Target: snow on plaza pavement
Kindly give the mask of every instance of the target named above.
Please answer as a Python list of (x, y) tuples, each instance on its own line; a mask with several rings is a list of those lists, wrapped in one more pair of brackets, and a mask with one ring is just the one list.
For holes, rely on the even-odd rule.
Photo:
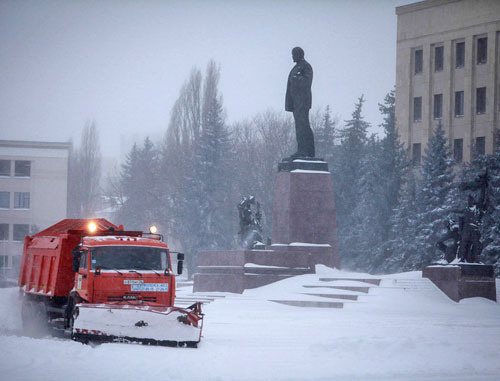
[[(470, 298), (455, 304), (418, 272), (373, 277), (366, 274), (349, 273), (318, 266), (317, 273), (290, 278), (258, 289), (248, 290), (242, 295), (226, 293), (196, 293), (201, 298), (215, 295), (212, 302), (204, 305), (205, 319), (202, 341), (197, 349), (118, 344), (86, 345), (59, 338), (32, 339), (21, 335), (19, 294), (17, 288), (0, 289), (0, 377), (4, 380), (82, 380), (97, 379), (120, 380), (166, 379), (181, 380), (500, 380), (500, 304), (481, 298)], [(339, 293), (326, 288), (303, 288), (304, 285), (325, 286), (318, 278), (327, 276), (342, 278), (382, 278), (380, 286), (372, 286), (367, 294), (343, 290), (341, 294), (361, 295), (358, 300), (340, 300), (308, 295), (304, 293)], [(268, 300), (321, 301), (339, 301), (344, 303), (344, 309), (330, 308), (298, 307), (275, 303)], [(193, 296), (189, 287), (181, 287), (178, 291), (179, 300)], [(349, 280), (333, 282), (342, 286), (361, 283)]]

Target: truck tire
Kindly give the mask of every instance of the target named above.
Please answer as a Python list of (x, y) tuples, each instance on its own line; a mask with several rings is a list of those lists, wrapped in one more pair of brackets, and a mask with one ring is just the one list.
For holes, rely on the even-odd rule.
[(22, 305), (21, 315), (22, 317), (23, 331), (25, 335), (36, 338), (47, 336), (49, 333), (48, 317), (44, 302), (39, 302), (32, 300), (28, 300), (25, 298)]
[(68, 302), (66, 306), (64, 314), (65, 320), (65, 328), (67, 329), (71, 329), (72, 331), (74, 320), (74, 313), (76, 305), (79, 301), (78, 299), (78, 295), (75, 293), (71, 293), (68, 298)]

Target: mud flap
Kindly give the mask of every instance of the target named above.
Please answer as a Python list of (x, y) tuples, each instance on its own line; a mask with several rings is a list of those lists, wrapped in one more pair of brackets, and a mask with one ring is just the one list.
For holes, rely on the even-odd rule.
[(196, 347), (201, 338), (203, 318), (200, 303), (196, 303), (188, 308), (152, 306), (125, 304), (78, 304), (74, 311), (74, 323), (72, 331), (72, 339), (84, 343), (92, 342), (99, 343), (111, 342), (128, 343), (138, 343), (148, 345)]

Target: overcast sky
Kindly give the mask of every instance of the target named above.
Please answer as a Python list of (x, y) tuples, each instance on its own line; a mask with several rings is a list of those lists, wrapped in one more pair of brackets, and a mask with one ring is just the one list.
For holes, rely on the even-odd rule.
[(123, 1), (17, 1), (1, 0), (0, 8), (0, 139), (66, 141), (71, 138), (78, 143), (82, 127), (89, 120), (95, 120), (100, 132), (103, 155), (119, 155), (121, 140), (143, 139), (146, 135), (161, 137), (166, 129), (171, 109), (181, 86), (194, 65), (203, 70), (211, 57), (221, 65), (221, 90), (229, 122), (245, 119), (267, 109), (284, 110), (284, 98), (287, 76), (293, 64), (290, 51), (295, 46), (301, 46), (314, 70), (313, 93), (313, 108), (330, 105), (332, 112), (342, 120), (349, 118), (355, 101), (363, 92), (367, 101), (364, 108), (365, 119), (375, 127), (381, 122), (378, 104), (395, 83), (396, 6), (414, 2), (410, 0), (379, 0), (281, 1), (277, 0)]

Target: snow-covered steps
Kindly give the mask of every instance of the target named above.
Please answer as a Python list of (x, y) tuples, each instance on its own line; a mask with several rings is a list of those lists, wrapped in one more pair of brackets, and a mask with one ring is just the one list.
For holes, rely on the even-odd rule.
[(309, 288), (323, 288), (340, 290), (351, 291), (366, 293), (368, 293), (370, 288), (371, 287), (360, 286), (356, 286), (344, 285), (346, 286), (340, 285), (329, 285), (319, 286), (305, 285), (302, 287)]
[(381, 287), (388, 288), (393, 288), (402, 289), (406, 292), (419, 292), (424, 291), (435, 290), (436, 287), (434, 285), (429, 279), (425, 278), (399, 278), (395, 279), (385, 279)]
[(331, 276), (327, 277), (323, 274), (313, 274), (299, 278), (304, 280), (299, 284), (295, 284), (288, 294), (283, 294), (283, 298), (277, 298), (267, 299), (270, 301), (296, 307), (317, 308), (344, 308), (345, 304), (352, 304), (358, 302), (360, 297), (368, 294), (371, 288), (377, 288), (383, 280), (379, 278), (359, 277), (345, 277), (347, 276), (335, 277)]
[(316, 297), (328, 298), (337, 299), (350, 300), (357, 301), (358, 299), (358, 295), (350, 294), (334, 294), (316, 293), (303, 293), (303, 295), (318, 296)]
[(275, 303), (276, 303), (288, 305), (298, 307), (303, 307), (324, 308), (343, 308), (343, 303), (341, 302), (329, 302), (317, 301), (297, 300), (268, 300)]
[(337, 281), (352, 281), (357, 282), (368, 283), (374, 285), (379, 286), (381, 282), (381, 279), (373, 278), (345, 278), (339, 277), (331, 278), (333, 277), (329, 277), (327, 278), (319, 278), (320, 281), (328, 282)]

